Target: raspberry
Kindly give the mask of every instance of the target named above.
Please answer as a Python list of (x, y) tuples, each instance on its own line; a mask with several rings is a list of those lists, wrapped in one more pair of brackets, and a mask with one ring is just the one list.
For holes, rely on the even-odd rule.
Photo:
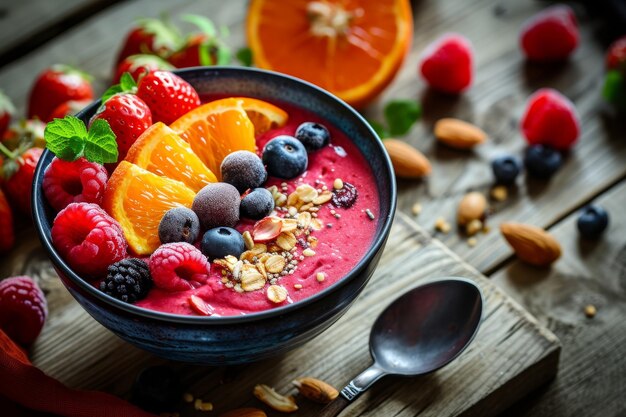
[(19, 276), (5, 279), (0, 282), (0, 328), (17, 343), (27, 346), (33, 343), (41, 331), (48, 313), (47, 308), (47, 303), (43, 293), (34, 280), (26, 276)]
[(469, 87), (472, 81), (473, 65), (473, 55), (471, 43), (468, 39), (459, 34), (452, 33), (444, 35), (428, 46), (423, 54), (420, 66), (420, 70), (423, 77), (431, 88), (446, 93), (457, 94)]
[(523, 25), (520, 38), (520, 42), (523, 52), (529, 60), (545, 62), (552, 61), (560, 61), (565, 59), (574, 51), (578, 44), (579, 38), (579, 32), (575, 16), (571, 8), (565, 5), (555, 5), (546, 9), (532, 17)]
[(345, 181), (341, 189), (333, 191), (332, 203), (337, 207), (350, 208), (356, 201), (358, 196), (358, 192), (355, 186)]
[(127, 244), (120, 225), (101, 208), (95, 204), (85, 203), (71, 203), (56, 216), (51, 232), (53, 245), (77, 273), (87, 275), (87, 279), (94, 279), (106, 275), (108, 266), (126, 257), (127, 251)]
[(45, 172), (43, 180), (43, 190), (46, 197), (51, 206), (57, 211), (61, 210), (71, 203), (77, 203), (81, 202), (90, 203), (101, 204), (108, 175), (106, 170), (102, 165), (88, 161), (84, 158), (80, 158), (72, 162), (65, 161), (55, 157)]
[(210, 265), (205, 257), (199, 249), (188, 243), (182, 242), (171, 243), (160, 246), (152, 255), (149, 262), (150, 271), (155, 286), (171, 292), (188, 290), (199, 286), (205, 283), (209, 276)]
[(574, 106), (571, 101), (554, 89), (545, 88), (537, 91), (530, 97), (521, 120), (521, 129), (529, 144), (543, 144), (558, 150), (566, 150), (572, 147), (577, 140), (580, 132), (579, 119)]

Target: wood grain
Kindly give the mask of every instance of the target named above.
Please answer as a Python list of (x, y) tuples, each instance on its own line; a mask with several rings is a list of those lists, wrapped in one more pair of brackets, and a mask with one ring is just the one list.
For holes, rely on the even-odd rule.
[[(605, 415), (626, 415), (626, 405), (622, 396), (626, 391), (625, 368), (626, 324), (624, 317), (626, 309), (626, 219), (623, 214), (626, 203), (626, 183), (621, 183), (594, 201), (609, 212), (611, 224), (605, 234), (596, 241), (586, 241), (578, 238), (576, 227), (577, 213), (569, 217), (549, 231), (561, 242), (565, 254), (550, 270), (536, 269), (515, 261), (494, 275), (493, 281), (525, 306), (560, 338), (563, 344), (562, 363), (555, 382), (518, 404), (510, 410), (511, 415), (593, 415), (603, 409)], [(583, 311), (588, 303), (597, 307), (597, 315), (593, 318), (587, 318)]]
[[(296, 393), (291, 381), (297, 377), (307, 375), (322, 379), (340, 388), (369, 364), (368, 341), (369, 329), (378, 314), (396, 297), (427, 279), (444, 276), (462, 276), (472, 279), (480, 285), (486, 300), (483, 324), (468, 350), (447, 367), (430, 375), (414, 378), (388, 377), (356, 401), (343, 415), (348, 416), (366, 415), (431, 416), (449, 415), (488, 416), (495, 415), (532, 390), (550, 380), (556, 372), (560, 348), (557, 338), (482, 275), (420, 229), (405, 216), (400, 215), (395, 223), (379, 268), (359, 299), (346, 315), (321, 336), (304, 346), (280, 357), (252, 365), (228, 368), (214, 368), (169, 364), (179, 370), (190, 393), (214, 403), (217, 413), (241, 406), (261, 406), (250, 393), (256, 383), (266, 383), (284, 393)], [(96, 323), (67, 293), (56, 278), (40, 247), (21, 248), (29, 262), (17, 259), (15, 263), (26, 267), (13, 269), (12, 273), (33, 272), (47, 293), (50, 304), (50, 318), (32, 353), (33, 362), (46, 372), (71, 386), (89, 389), (103, 389), (121, 396), (127, 396), (136, 373), (145, 366), (165, 362), (130, 346)], [(314, 416), (323, 408), (298, 397), (300, 407), (299, 416)], [(192, 415), (191, 405), (181, 407), (182, 416)]]

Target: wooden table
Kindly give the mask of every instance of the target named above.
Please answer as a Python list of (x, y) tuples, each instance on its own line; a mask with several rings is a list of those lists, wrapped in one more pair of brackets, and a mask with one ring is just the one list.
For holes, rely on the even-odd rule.
[[(622, 214), (626, 203), (626, 126), (611, 114), (600, 98), (603, 73), (603, 52), (606, 46), (595, 37), (602, 24), (587, 17), (583, 10), (577, 10), (581, 28), (581, 45), (568, 63), (559, 66), (541, 67), (525, 63), (517, 47), (518, 29), (523, 21), (545, 5), (539, 2), (506, 0), (425, 0), (413, 2), (416, 30), (412, 50), (396, 80), (365, 113), (370, 118), (379, 118), (384, 104), (389, 98), (410, 98), (422, 101), (424, 116), (405, 139), (423, 151), (433, 161), (433, 175), (425, 182), (400, 182), (399, 210), (410, 215), (416, 201), (422, 205), (422, 212), (415, 219), (425, 230), (434, 231), (435, 219), (442, 216), (453, 223), (457, 202), (469, 190), (489, 191), (493, 181), (488, 162), (496, 155), (503, 153), (521, 154), (525, 146), (517, 127), (525, 99), (538, 88), (546, 86), (558, 89), (574, 101), (582, 121), (582, 138), (555, 177), (547, 183), (524, 178), (506, 201), (493, 204), (494, 214), (488, 218), (492, 231), (479, 237), (476, 247), (469, 247), (466, 237), (456, 231), (434, 235), (466, 261), (499, 284), (559, 337), (563, 344), (559, 372), (555, 380), (511, 408), (504, 415), (547, 416), (594, 415), (625, 415), (626, 404), (621, 397), (626, 390), (626, 322), (622, 319), (626, 308), (626, 220)], [(42, 0), (11, 2), (0, 2), (0, 88), (11, 97), (20, 111), (24, 110), (30, 85), (42, 69), (57, 62), (74, 64), (95, 75), (98, 92), (106, 87), (122, 34), (138, 16), (156, 16), (168, 10), (173, 16), (187, 12), (203, 14), (231, 28), (230, 44), (235, 48), (244, 44), (245, 0), (188, 0), (184, 1), (142, 0), (115, 2), (84, 0), (53, 2)], [(476, 77), (472, 89), (456, 99), (430, 94), (415, 74), (421, 50), (438, 35), (453, 30), (465, 34), (474, 43), (476, 55)], [(544, 227), (556, 236), (564, 248), (564, 256), (550, 270), (533, 269), (517, 261), (496, 229), (501, 221), (519, 221)], [(490, 136), (489, 142), (470, 153), (450, 150), (437, 145), (432, 134), (432, 123), (444, 116), (464, 118), (481, 126)], [(607, 208), (612, 220), (606, 234), (596, 243), (579, 240), (575, 225), (578, 209), (591, 201)], [(0, 276), (30, 271), (29, 260), (20, 255), (36, 244), (29, 231), (21, 234), (16, 250), (0, 261)], [(596, 305), (599, 314), (593, 319), (586, 318), (582, 308), (588, 304)]]

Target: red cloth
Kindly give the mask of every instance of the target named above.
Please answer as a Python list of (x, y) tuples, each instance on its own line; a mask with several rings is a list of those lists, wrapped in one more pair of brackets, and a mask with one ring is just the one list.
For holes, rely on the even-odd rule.
[(4, 332), (0, 329), (0, 409), (3, 416), (8, 409), (8, 416), (31, 416), (44, 417), (52, 414), (69, 417), (154, 417), (154, 415), (146, 412), (115, 396), (106, 393), (93, 391), (83, 391), (69, 388), (53, 378), (48, 376), (40, 370), (31, 364), (25, 352), (10, 339)]

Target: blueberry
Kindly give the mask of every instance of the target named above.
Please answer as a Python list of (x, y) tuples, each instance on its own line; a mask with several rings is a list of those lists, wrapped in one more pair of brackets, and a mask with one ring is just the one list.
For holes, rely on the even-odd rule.
[(227, 255), (231, 255), (238, 258), (245, 250), (245, 244), (242, 235), (235, 229), (228, 227), (219, 227), (208, 230), (203, 236), (201, 244), (201, 252), (211, 260), (225, 257)]
[(521, 170), (521, 165), (519, 161), (516, 157), (510, 156), (502, 156), (495, 159), (491, 162), (492, 169), (497, 183), (502, 184), (509, 185), (514, 183)]
[(608, 226), (609, 220), (608, 212), (601, 207), (593, 205), (587, 205), (582, 211), (577, 221), (577, 226), (580, 233), (584, 238), (596, 238), (600, 236)]
[(184, 207), (177, 207), (167, 211), (160, 221), (158, 231), (159, 238), (162, 244), (177, 242), (182, 242), (193, 243), (198, 239), (200, 232), (200, 222), (197, 215), (191, 209)]
[(232, 185), (241, 193), (249, 189), (260, 187), (267, 180), (267, 173), (261, 159), (253, 152), (241, 150), (231, 153), (224, 159), (221, 165), (221, 172), (223, 181)]
[(527, 170), (531, 176), (542, 179), (548, 179), (559, 169), (562, 163), (562, 157), (560, 153), (549, 147), (542, 145), (534, 145), (527, 149), (524, 162)]
[(273, 176), (285, 179), (291, 179), (301, 174), (306, 170), (308, 163), (308, 159), (306, 150), (303, 144), (294, 137), (285, 135), (281, 135), (274, 138), (265, 145), (263, 152), (263, 162), (267, 167), (268, 173)]
[(274, 199), (270, 191), (264, 188), (256, 188), (245, 196), (241, 201), (240, 210), (240, 216), (251, 219), (258, 220), (263, 218), (270, 214), (274, 208)]
[(155, 366), (144, 369), (137, 377), (132, 388), (132, 402), (144, 409), (148, 411), (159, 413), (160, 412), (175, 411), (182, 395), (182, 390), (179, 377), (174, 370), (165, 366)]
[(197, 214), (203, 228), (206, 229), (222, 226), (233, 227), (239, 220), (240, 194), (234, 186), (226, 183), (214, 183), (206, 186), (200, 190), (194, 199), (192, 206), (192, 210)]
[(295, 137), (301, 142), (309, 152), (321, 149), (323, 147), (329, 144), (330, 140), (330, 133), (326, 127), (318, 123), (312, 122), (305, 122), (298, 127), (295, 133)]

